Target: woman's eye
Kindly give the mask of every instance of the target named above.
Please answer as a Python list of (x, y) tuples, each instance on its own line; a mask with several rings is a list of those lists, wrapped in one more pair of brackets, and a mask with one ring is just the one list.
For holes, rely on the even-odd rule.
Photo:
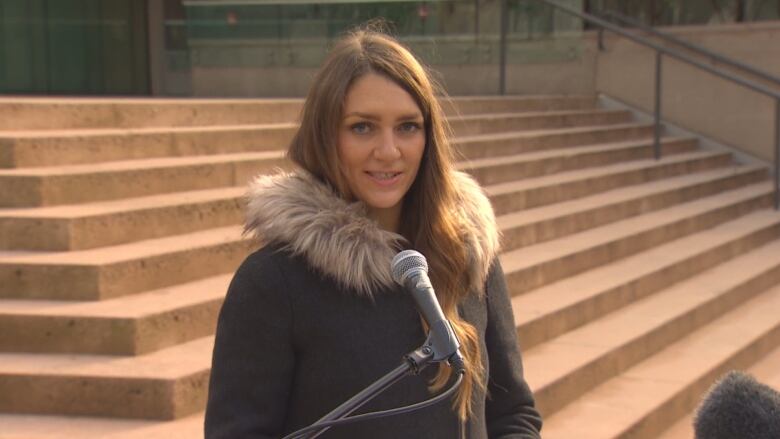
[(354, 124), (350, 127), (351, 131), (357, 134), (365, 134), (369, 133), (371, 128), (369, 124), (364, 122), (360, 122)]
[(402, 124), (401, 124), (399, 128), (401, 132), (408, 133), (413, 133), (421, 129), (421, 127), (419, 123), (415, 122), (406, 122)]

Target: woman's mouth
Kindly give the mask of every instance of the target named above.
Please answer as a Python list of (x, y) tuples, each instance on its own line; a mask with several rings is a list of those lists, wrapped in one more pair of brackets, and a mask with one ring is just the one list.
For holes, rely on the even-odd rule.
[(399, 180), (402, 173), (400, 172), (372, 172), (368, 171), (367, 173), (377, 184), (384, 185), (389, 185), (393, 184)]

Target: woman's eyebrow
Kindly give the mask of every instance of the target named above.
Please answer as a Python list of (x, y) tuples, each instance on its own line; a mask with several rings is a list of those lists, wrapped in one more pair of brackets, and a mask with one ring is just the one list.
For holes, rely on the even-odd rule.
[[(363, 118), (371, 120), (380, 120), (381, 118), (377, 115), (369, 113), (359, 112), (352, 112), (345, 115), (344, 118), (354, 116)], [(396, 120), (413, 120), (422, 118), (422, 114), (418, 112), (416, 113), (411, 113), (400, 115)]]
[(423, 118), (422, 114), (418, 113), (410, 113), (405, 115), (401, 115), (398, 119), (399, 120), (404, 120), (402, 121), (410, 120), (423, 119)]
[(373, 114), (361, 112), (352, 112), (345, 115), (344, 118), (352, 117), (352, 116), (373, 120), (377, 120), (381, 119), (377, 116)]

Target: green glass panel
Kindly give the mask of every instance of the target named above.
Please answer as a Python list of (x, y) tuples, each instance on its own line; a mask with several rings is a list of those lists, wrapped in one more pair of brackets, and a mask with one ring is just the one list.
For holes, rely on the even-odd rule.
[(0, 93), (82, 94), (148, 94), (148, 60), (146, 40), (146, 2), (134, 0), (0, 0)]
[(623, 0), (590, 0), (591, 11), (595, 12), (607, 10), (613, 10), (629, 16), (651, 25), (658, 26), (704, 24), (715, 24), (769, 20), (777, 20), (780, 16), (780, 0)]
[(103, 25), (100, 33), (100, 37), (104, 43), (101, 55), (103, 59), (103, 65), (105, 73), (104, 86), (107, 92), (121, 94), (129, 94), (133, 91), (135, 73), (132, 64), (136, 62), (134, 54), (134, 41), (132, 37), (132, 19), (133, 11), (131, 6), (127, 0), (102, 0), (103, 14)]
[(87, 74), (94, 66), (88, 64), (90, 60), (87, 44), (87, 27), (96, 25), (96, 16), (94, 8), (88, 8), (88, 3), (93, 3), (85, 0), (49, 1), (46, 10), (45, 19), (48, 24), (46, 43), (48, 51), (48, 73), (49, 91), (55, 93), (76, 94), (80, 92), (89, 92)]
[[(41, 18), (44, 4), (44, 0), (0, 0), (0, 92), (11, 93), (26, 93), (46, 87), (46, 73), (45, 26)], [(31, 16), (39, 18), (31, 20)]]

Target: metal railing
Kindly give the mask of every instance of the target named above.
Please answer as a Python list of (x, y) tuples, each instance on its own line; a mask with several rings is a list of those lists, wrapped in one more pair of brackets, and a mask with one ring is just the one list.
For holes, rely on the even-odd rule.
[(755, 77), (780, 86), (780, 77), (771, 74), (755, 67), (722, 55), (707, 48), (682, 39), (670, 33), (662, 31), (647, 25), (633, 18), (624, 15), (615, 11), (608, 10), (601, 14), (605, 17), (621, 23), (623, 25), (630, 26), (686, 49), (700, 54), (709, 57), (711, 61), (722, 65), (726, 65), (754, 76)]
[[(655, 72), (654, 107), (654, 153), (656, 160), (661, 158), (660, 136), (662, 127), (661, 122), (662, 67), (663, 57), (666, 56), (701, 69), (713, 75), (727, 80), (774, 99), (775, 103), (775, 122), (774, 181), (775, 203), (775, 208), (780, 211), (780, 92), (759, 83), (716, 68), (706, 64), (678, 50), (665, 47), (648, 38), (628, 31), (606, 20), (561, 4), (551, 0), (534, 0), (579, 18), (600, 28), (600, 32), (606, 30), (626, 38), (638, 44), (651, 48), (656, 51)], [(505, 53), (507, 48), (505, 34), (507, 30), (502, 19), (500, 52)], [(500, 90), (503, 95), (505, 88), (505, 63), (501, 63)], [(716, 54), (720, 63), (728, 58)], [(729, 65), (742, 64), (732, 60)], [(598, 40), (601, 46), (601, 36)], [(505, 55), (500, 60), (505, 61)]]

